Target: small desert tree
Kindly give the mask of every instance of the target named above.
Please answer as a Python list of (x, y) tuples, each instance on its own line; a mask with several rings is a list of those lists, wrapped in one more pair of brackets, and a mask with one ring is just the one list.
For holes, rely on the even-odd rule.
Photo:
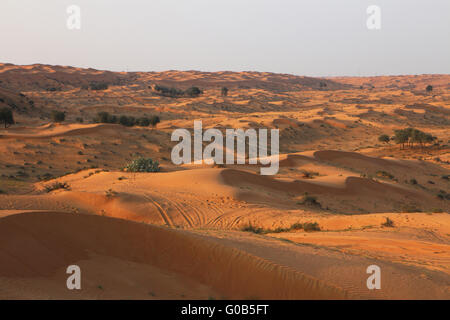
[(63, 122), (65, 119), (65, 113), (61, 111), (53, 110), (51, 113), (51, 118), (53, 122)]
[(155, 128), (156, 127), (159, 122), (160, 124), (160, 120), (159, 116), (152, 116), (150, 119), (150, 123), (153, 128)]
[(4, 123), (4, 127), (6, 128), (15, 123), (13, 116), (12, 110), (10, 108), (4, 107), (0, 109), (0, 123)]
[(122, 115), (119, 119), (119, 123), (124, 126), (131, 127), (135, 125), (136, 123), (136, 121), (134, 117), (130, 116)]
[(188, 88), (185, 92), (186, 95), (190, 97), (197, 97), (204, 92), (201, 91), (203, 90), (201, 90), (197, 87), (193, 86), (193, 87)]
[(378, 141), (385, 143), (389, 143), (390, 141), (390, 137), (388, 135), (384, 134), (383, 134), (378, 137)]
[(226, 97), (228, 94), (229, 89), (226, 87), (222, 87), (221, 91), (221, 95), (224, 97)]
[(428, 85), (426, 88), (427, 93), (428, 92), (432, 92), (433, 88), (433, 86), (432, 85)]
[(407, 129), (401, 129), (399, 130), (395, 130), (394, 133), (394, 139), (393, 139), (397, 144), (401, 144), (403, 149), (406, 142), (407, 143), (409, 140), (409, 135)]
[(148, 127), (150, 124), (151, 123), (149, 118), (145, 117), (144, 117), (137, 119), (136, 124), (139, 126), (144, 127)]

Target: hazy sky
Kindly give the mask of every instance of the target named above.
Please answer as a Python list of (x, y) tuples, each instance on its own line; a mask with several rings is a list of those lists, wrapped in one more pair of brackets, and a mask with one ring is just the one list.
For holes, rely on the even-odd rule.
[[(240, 71), (246, 70), (265, 71), (315, 76), (450, 73), (450, 0), (202, 0), (0, 0), (0, 62), (23, 64), (39, 63), (88, 67), (118, 71), (159, 71), (171, 69), (213, 71), (225, 70)], [(381, 30), (369, 30), (365, 24), (369, 15), (365, 12), (369, 5), (378, 5), (381, 9)], [(81, 8), (81, 30), (67, 29), (67, 7), (74, 4)]]

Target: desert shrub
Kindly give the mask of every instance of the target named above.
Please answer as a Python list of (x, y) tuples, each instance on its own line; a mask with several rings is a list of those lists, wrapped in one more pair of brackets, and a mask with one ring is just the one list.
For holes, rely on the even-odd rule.
[(428, 85), (426, 88), (427, 93), (428, 92), (432, 92), (433, 88), (433, 86), (432, 85)]
[(409, 183), (413, 185), (417, 185), (418, 183), (418, 181), (414, 178), (413, 178), (409, 180)]
[(242, 228), (242, 231), (247, 232), (252, 232), (258, 234), (262, 234), (264, 231), (264, 229), (255, 227), (250, 224), (251, 225), (246, 226)]
[(45, 190), (48, 192), (54, 191), (55, 190), (62, 189), (69, 190), (70, 188), (70, 186), (65, 182), (56, 182), (50, 185), (45, 186)]
[(155, 85), (154, 90), (160, 95), (174, 98), (186, 96), (189, 97), (197, 97), (204, 92), (197, 87), (193, 86), (184, 91), (180, 89), (174, 88), (164, 87), (166, 86)]
[(299, 204), (313, 206), (321, 206), (319, 202), (317, 201), (317, 197), (308, 195), (309, 194), (305, 194), (302, 199), (299, 203)]
[(387, 178), (393, 180), (395, 177), (391, 174), (389, 172), (383, 171), (377, 171), (377, 176)]
[(98, 112), (95, 118), (94, 117), (94, 122), (99, 123), (118, 123), (118, 119), (116, 115), (112, 115), (107, 112)]
[(120, 124), (129, 127), (134, 126), (136, 122), (135, 118), (131, 116), (127, 116), (124, 115), (120, 116), (119, 121)]
[(149, 118), (143, 117), (138, 119), (137, 118), (136, 124), (139, 126), (143, 127), (147, 127), (149, 126), (151, 122)]
[(301, 223), (294, 223), (291, 227), (292, 230), (298, 230), (303, 229), (303, 224)]
[(394, 227), (394, 222), (388, 217), (386, 217), (386, 221), (384, 223), (380, 224), (385, 227)]
[(109, 189), (105, 191), (105, 193), (106, 197), (111, 198), (117, 196), (118, 194), (117, 192), (111, 189)]
[(90, 89), (93, 90), (107, 90), (109, 86), (108, 83), (104, 82), (94, 82), (90, 83)]
[(303, 178), (312, 179), (315, 177), (313, 176), (319, 176), (319, 174), (320, 173), (311, 171), (303, 170), (302, 171), (302, 176)]
[(304, 223), (303, 225), (303, 229), (308, 232), (315, 231), (320, 231), (320, 228), (318, 223), (316, 222), (309, 223), (308, 221), (308, 223)]
[(280, 227), (273, 229), (266, 229), (258, 227), (256, 227), (250, 224), (251, 225), (244, 226), (241, 230), (246, 232), (250, 232), (258, 234), (278, 233), (289, 232), (295, 230), (300, 230), (302, 229), (307, 232), (314, 231), (320, 231), (319, 223), (315, 222), (308, 222), (303, 224), (301, 223), (295, 223), (290, 226), (291, 227), (286, 228)]
[(110, 123), (110, 121), (111, 115), (107, 112), (98, 112), (95, 118), (94, 117), (94, 122), (101, 123)]
[(440, 190), (438, 194), (437, 195), (438, 198), (442, 200), (450, 200), (450, 193), (448, 193), (444, 190)]
[(164, 86), (156, 85), (154, 88), (154, 90), (160, 94), (160, 95), (170, 97), (180, 97), (184, 95), (184, 91), (183, 91), (179, 89), (166, 87)]
[(124, 171), (131, 172), (159, 172), (160, 170), (159, 164), (158, 161), (154, 161), (150, 158), (145, 158), (141, 157), (133, 160), (124, 167)]
[(48, 90), (47, 91), (51, 92), (60, 91), (62, 90), (61, 87), (50, 87), (46, 89)]
[(390, 139), (390, 137), (388, 135), (384, 134), (383, 134), (379, 136), (378, 139), (379, 142), (388, 143), (389, 143)]
[(197, 97), (203, 93), (204, 92), (197, 87), (194, 86), (189, 88), (185, 91), (185, 95), (189, 96), (190, 97)]
[(152, 127), (156, 127), (159, 122), (160, 124), (160, 120), (159, 116), (152, 116), (150, 119), (150, 123)]
[(7, 107), (2, 107), (4, 108), (0, 108), (0, 123), (3, 123), (5, 128), (6, 128), (15, 123), (13, 116), (12, 110), (11, 109)]
[(80, 117), (77, 117), (76, 120), (78, 123), (83, 123), (84, 121), (84, 119)]
[(61, 111), (55, 110), (54, 109), (51, 113), (51, 118), (53, 122), (63, 122), (65, 119), (65, 113)]

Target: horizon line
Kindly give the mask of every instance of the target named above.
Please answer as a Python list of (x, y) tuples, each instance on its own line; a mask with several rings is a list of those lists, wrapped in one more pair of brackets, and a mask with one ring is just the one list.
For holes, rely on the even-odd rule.
[(235, 71), (231, 70), (221, 70), (209, 71), (198, 69), (169, 69), (158, 71), (154, 70), (140, 71), (121, 71), (109, 69), (105, 69), (101, 68), (97, 69), (93, 67), (69, 65), (54, 64), (42, 63), (18, 64), (9, 62), (1, 62), (0, 60), (0, 64), (5, 65), (12, 65), (20, 67), (39, 66), (61, 67), (66, 68), (75, 68), (88, 70), (91, 69), (97, 71), (109, 72), (118, 73), (155, 73), (178, 72), (190, 72), (213, 73), (243, 73), (247, 72), (256, 73), (266, 73), (282, 75), (288, 75), (298, 77), (321, 78), (364, 78), (387, 77), (421, 76), (435, 76), (450, 75), (450, 74), (446, 73), (422, 73), (390, 74), (368, 75), (328, 75), (324, 76), (312, 75), (307, 75), (305, 74), (301, 75), (292, 73), (268, 71), (246, 70)]

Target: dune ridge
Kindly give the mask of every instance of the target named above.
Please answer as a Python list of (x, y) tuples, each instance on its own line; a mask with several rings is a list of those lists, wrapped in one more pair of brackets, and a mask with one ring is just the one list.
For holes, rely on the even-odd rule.
[(346, 293), (342, 290), (334, 287), (290, 269), (270, 262), (239, 250), (211, 243), (198, 236), (175, 230), (169, 230), (158, 227), (98, 216), (35, 212), (11, 215), (0, 219), (0, 255), (3, 262), (0, 266), (0, 277), (29, 277), (50, 275), (59, 268), (74, 263), (79, 260), (88, 259), (91, 253), (109, 256), (129, 261), (144, 263), (176, 272), (210, 286), (230, 298), (241, 298), (253, 296), (272, 299), (329, 299), (346, 298)]

